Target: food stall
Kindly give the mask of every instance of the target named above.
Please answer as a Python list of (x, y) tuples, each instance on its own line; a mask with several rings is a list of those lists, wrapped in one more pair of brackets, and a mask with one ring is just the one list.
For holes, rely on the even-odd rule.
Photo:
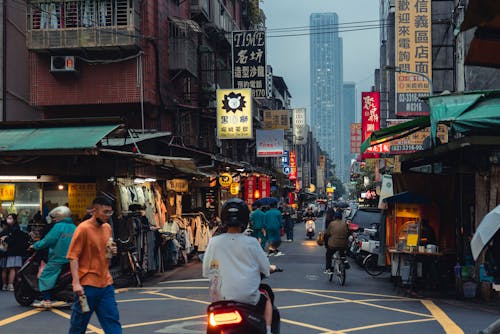
[(439, 208), (428, 199), (416, 193), (408, 192), (403, 192), (387, 198), (383, 200), (387, 205), (386, 215), (385, 234), (386, 263), (391, 264), (391, 276), (397, 279), (401, 284), (413, 287), (420, 278), (425, 279), (428, 284), (436, 283), (438, 279), (437, 269), (436, 265), (442, 255), (439, 249), (440, 231)]

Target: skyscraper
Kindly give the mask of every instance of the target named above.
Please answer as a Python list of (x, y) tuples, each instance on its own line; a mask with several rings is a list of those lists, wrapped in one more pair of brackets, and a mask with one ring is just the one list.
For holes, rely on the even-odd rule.
[(336, 174), (339, 176), (342, 159), (341, 154), (341, 127), (343, 72), (342, 40), (338, 33), (338, 17), (336, 13), (313, 13), (310, 17), (310, 56), (311, 100), (311, 127), (321, 147), (325, 151), (336, 166)]
[(343, 101), (341, 134), (342, 152), (342, 159), (340, 168), (341, 172), (339, 176), (342, 181), (346, 183), (349, 179), (350, 173), (350, 167), (351, 159), (355, 157), (350, 151), (350, 127), (351, 123), (355, 123), (356, 111), (356, 86), (354, 82), (344, 82), (343, 87)]

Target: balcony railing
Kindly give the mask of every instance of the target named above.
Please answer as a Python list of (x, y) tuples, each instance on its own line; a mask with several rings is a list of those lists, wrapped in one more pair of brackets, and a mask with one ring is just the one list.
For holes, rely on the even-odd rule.
[(93, 48), (104, 49), (109, 48), (138, 49), (140, 45), (139, 30), (139, 22), (138, 1), (116, 0), (85, 0), (81, 1), (33, 2), (28, 3), (28, 14), (27, 45), (30, 50), (39, 51), (46, 51), (54, 49)]
[(191, 13), (193, 17), (197, 17), (200, 16), (204, 18), (205, 20), (209, 20), (210, 18), (210, 0), (191, 0)]
[(169, 47), (169, 70), (174, 71), (188, 71), (193, 77), (198, 77), (198, 64), (197, 41), (197, 34), (202, 32), (201, 31), (200, 27), (193, 21), (185, 19), (173, 18), (169, 18), (169, 37), (168, 41)]

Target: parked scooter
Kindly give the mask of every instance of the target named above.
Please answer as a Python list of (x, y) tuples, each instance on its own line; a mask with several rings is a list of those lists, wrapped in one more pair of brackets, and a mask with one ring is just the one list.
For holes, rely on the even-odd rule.
[[(255, 306), (234, 301), (228, 300), (213, 302), (207, 308), (208, 321), (207, 330), (207, 334), (266, 334), (267, 332), (265, 320), (262, 313), (256, 310)], [(273, 307), (273, 312), (271, 330), (272, 334), (280, 334), (280, 316), (279, 311), (274, 304), (274, 294), (270, 286), (262, 283), (259, 288), (266, 291), (270, 297)], [(280, 268), (276, 268), (272, 272), (279, 272), (284, 271)]]
[(306, 237), (310, 239), (311, 239), (314, 237), (315, 233), (315, 219), (311, 218), (307, 218), (305, 225)]
[[(41, 295), (38, 286), (38, 274), (41, 261), (41, 257), (35, 252), (22, 266), (16, 276), (14, 284), (14, 295), (17, 302), (23, 306), (28, 306), (32, 304), (35, 299), (40, 299)], [(62, 267), (62, 269), (55, 286), (51, 292), (54, 299), (68, 303), (73, 303), (74, 297), (72, 286), (72, 279), (69, 264)]]

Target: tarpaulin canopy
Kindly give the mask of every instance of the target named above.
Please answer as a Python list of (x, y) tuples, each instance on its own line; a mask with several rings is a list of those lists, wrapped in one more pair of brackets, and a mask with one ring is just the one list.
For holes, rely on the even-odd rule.
[(422, 116), (409, 121), (375, 131), (362, 143), (360, 149), (362, 154), (368, 147), (375, 145), (400, 138), (405, 137), (413, 133), (422, 129), (430, 126), (430, 116)]
[(437, 131), (437, 124), (442, 123), (447, 124), (454, 131), (459, 133), (476, 132), (481, 132), (485, 133), (497, 131), (500, 124), (500, 91), (491, 91), (489, 92), (475, 92), (464, 94), (438, 96), (430, 97), (429, 102), (431, 109), (431, 114), (430, 118), (431, 126), (431, 138), (435, 140)]
[(383, 202), (390, 203), (394, 203), (415, 204), (430, 204), (430, 200), (427, 198), (416, 193), (410, 192), (402, 192), (386, 198), (382, 200), (384, 201)]

